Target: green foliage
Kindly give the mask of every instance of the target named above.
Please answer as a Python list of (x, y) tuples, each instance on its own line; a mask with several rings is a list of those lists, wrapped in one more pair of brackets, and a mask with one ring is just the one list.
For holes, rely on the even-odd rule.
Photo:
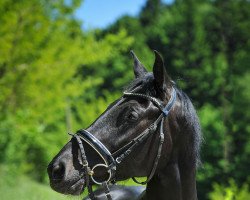
[(209, 195), (209, 199), (212, 200), (248, 200), (250, 197), (249, 185), (245, 184), (240, 188), (236, 185), (235, 181), (231, 180), (229, 182), (229, 185), (227, 186), (226, 187), (218, 184), (214, 184), (213, 189), (213, 190)]
[[(0, 152), (0, 162), (7, 164), (15, 171), (29, 174), (41, 181), (45, 180), (47, 164), (58, 151), (67, 141), (66, 131), (74, 131), (85, 126), (106, 108), (107, 102), (105, 98), (97, 99), (100, 103), (98, 108), (93, 104), (86, 104), (83, 96), (91, 96), (91, 100), (96, 98), (87, 91), (102, 84), (104, 78), (100, 73), (91, 78), (85, 71), (89, 68), (83, 66), (90, 65), (95, 65), (98, 71), (98, 63), (104, 63), (114, 57), (113, 49), (116, 49), (117, 55), (125, 50), (131, 42), (131, 38), (126, 38), (126, 30), (122, 30), (117, 35), (109, 34), (101, 41), (97, 41), (92, 33), (83, 33), (80, 27), (80, 23), (71, 16), (79, 1), (71, 1), (72, 5), (61, 1), (37, 1), (5, 1), (0, 4), (0, 9), (5, 11), (0, 16), (1, 27), (0, 32), (0, 86), (1, 90), (0, 97)], [(92, 116), (78, 115), (78, 112), (86, 113), (88, 109)], [(112, 95), (107, 92), (108, 98), (113, 100)], [(75, 108), (77, 112), (73, 112)]]

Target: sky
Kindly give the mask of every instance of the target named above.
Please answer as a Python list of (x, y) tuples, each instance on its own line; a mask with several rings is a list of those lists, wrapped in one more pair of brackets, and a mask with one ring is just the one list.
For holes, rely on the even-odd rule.
[[(142, 6), (145, 4), (146, 0), (84, 0), (83, 3), (77, 11), (76, 10), (75, 16), (79, 19), (83, 21), (83, 29), (104, 28), (114, 22), (120, 17), (127, 14), (129, 15), (136, 16), (139, 12)], [(163, 2), (168, 3), (170, 3), (174, 1), (172, 0), (163, 0)]]

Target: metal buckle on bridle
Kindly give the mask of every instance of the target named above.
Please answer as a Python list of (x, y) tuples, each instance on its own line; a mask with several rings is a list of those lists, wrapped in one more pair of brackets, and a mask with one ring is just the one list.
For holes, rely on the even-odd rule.
[(84, 167), (88, 167), (88, 165), (89, 165), (87, 160), (83, 160), (85, 161), (82, 161), (82, 166)]
[(151, 124), (149, 128), (148, 128), (151, 133), (155, 131), (156, 131), (157, 127), (158, 126), (154, 123), (152, 124)]
[(94, 171), (89, 168), (88, 173), (89, 176), (93, 176), (94, 175)]

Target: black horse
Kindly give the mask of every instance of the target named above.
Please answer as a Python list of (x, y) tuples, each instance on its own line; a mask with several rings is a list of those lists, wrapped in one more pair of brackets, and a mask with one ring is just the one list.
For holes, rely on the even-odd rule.
[(133, 52), (135, 80), (128, 86), (123, 96), (111, 104), (99, 118), (85, 130), (78, 131), (68, 143), (63, 148), (51, 162), (48, 167), (48, 172), (50, 179), (50, 184), (53, 189), (64, 194), (68, 194), (79, 195), (87, 186), (91, 194), (91, 186), (95, 183), (102, 183), (105, 189), (99, 191), (100, 196), (106, 193), (106, 197), (110, 198), (109, 190), (107, 190), (107, 182), (123, 180), (133, 177), (148, 177), (148, 179), (145, 192), (139, 195), (143, 189), (131, 189), (114, 186), (111, 187), (111, 195), (113, 199), (122, 199), (115, 195), (124, 190), (124, 195), (132, 195), (126, 199), (136, 199), (159, 200), (163, 199), (170, 200), (197, 200), (196, 183), (195, 177), (197, 164), (199, 163), (199, 148), (201, 140), (200, 124), (194, 108), (190, 100), (186, 94), (176, 87), (174, 82), (170, 78), (166, 71), (162, 57), (155, 50), (155, 60), (153, 68), (153, 73), (147, 72), (145, 68), (138, 59)]

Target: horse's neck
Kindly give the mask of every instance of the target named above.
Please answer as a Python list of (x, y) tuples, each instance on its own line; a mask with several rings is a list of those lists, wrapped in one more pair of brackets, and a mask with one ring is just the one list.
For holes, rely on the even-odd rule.
[(152, 180), (148, 183), (147, 188), (145, 193), (141, 195), (140, 200), (197, 200), (196, 188), (195, 179), (195, 167), (194, 169), (194, 173), (190, 172), (188, 173), (190, 174), (183, 173), (180, 169), (177, 164), (169, 164), (164, 170), (154, 176)]

